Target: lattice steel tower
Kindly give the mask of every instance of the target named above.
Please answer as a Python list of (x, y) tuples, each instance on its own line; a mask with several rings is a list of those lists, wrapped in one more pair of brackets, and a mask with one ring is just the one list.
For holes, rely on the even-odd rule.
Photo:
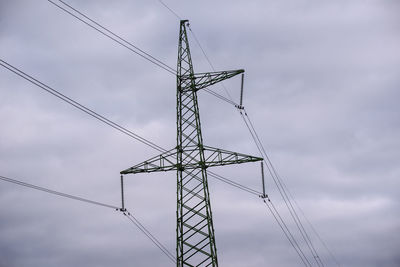
[(177, 223), (176, 234), (177, 238), (176, 259), (178, 267), (189, 266), (218, 266), (217, 253), (208, 186), (207, 177), (207, 167), (242, 163), (263, 160), (260, 158), (215, 148), (203, 145), (199, 113), (197, 94), (199, 90), (244, 72), (244, 70), (225, 71), (205, 73), (194, 73), (186, 30), (188, 20), (181, 20), (180, 25), (177, 70), (177, 144), (175, 148), (125, 170), (120, 173), (122, 174), (177, 170)]

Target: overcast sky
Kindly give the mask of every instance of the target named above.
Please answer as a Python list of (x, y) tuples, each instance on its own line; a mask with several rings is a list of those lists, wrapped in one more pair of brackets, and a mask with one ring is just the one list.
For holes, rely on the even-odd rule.
[[(183, 18), (190, 20), (191, 27), (217, 70), (245, 69), (244, 104), (274, 165), (306, 215), (342, 266), (360, 266), (400, 267), (400, 106), (400, 2), (395, 0), (279, 1), (164, 1)], [(0, 58), (90, 108), (165, 148), (173, 148), (176, 144), (176, 78), (117, 44), (45, 1), (0, 0)], [(91, 118), (5, 69), (0, 67), (0, 175), (118, 206), (120, 202), (119, 172), (159, 153)], [(0, 267), (133, 266), (165, 267), (174, 265), (140, 231), (117, 211), (55, 196), (0, 181)], [(238, 267), (273, 266), (301, 266), (301, 261), (260, 199), (210, 178), (210, 191), (220, 266)], [(172, 67), (176, 66), (179, 20), (158, 1), (65, 0), (70, 4)], [(137, 218), (174, 253), (175, 249), (176, 173), (126, 175), (126, 206)], [(258, 156), (257, 150), (237, 111), (229, 105), (200, 91), (199, 98), (204, 144)], [(213, 171), (261, 191), (259, 163), (220, 167)], [(212, 71), (200, 49), (189, 34), (195, 72)], [(272, 180), (267, 177), (267, 191), (293, 231), (298, 236)], [(310, 236), (325, 266), (338, 266), (311, 230)], [(239, 99), (240, 77), (224, 83), (235, 101)], [(225, 95), (220, 85), (209, 88)]]

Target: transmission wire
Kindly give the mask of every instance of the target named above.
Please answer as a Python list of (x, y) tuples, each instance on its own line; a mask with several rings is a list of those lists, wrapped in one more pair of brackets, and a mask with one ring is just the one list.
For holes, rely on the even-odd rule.
[(96, 205), (114, 209), (118, 211), (119, 207), (95, 201), (80, 197), (68, 194), (53, 190), (43, 187), (31, 184), (15, 179), (9, 177), (3, 176), (0, 175), (0, 180), (18, 185), (33, 189), (44, 192), (62, 197), (71, 199)]
[(180, 20), (182, 20), (182, 18), (171, 8), (165, 3), (163, 1), (159, 0), (158, 1), (166, 8), (176, 17)]
[[(131, 42), (128, 41), (102, 25), (81, 12), (77, 9), (68, 4), (61, 0), (56, 0), (58, 1), (84, 18), (90, 22), (88, 22), (72, 12), (61, 6), (51, 0), (47, 0), (52, 4), (85, 24), (95, 30), (136, 54), (163, 69), (173, 75), (177, 75), (177, 72), (171, 67), (138, 47)], [(208, 88), (204, 88), (205, 91), (215, 96), (221, 100), (226, 102), (232, 105), (237, 105), (232, 101), (230, 101), (224, 97), (217, 93), (212, 91)]]
[(258, 196), (262, 195), (262, 193), (260, 192), (245, 186), (231, 180), (227, 178), (215, 173), (208, 170), (208, 172), (207, 170), (208, 175), (212, 177), (228, 184), (239, 189), (251, 194)]
[[(217, 70), (214, 67), (214, 66), (211, 61), (207, 55), (200, 42), (196, 36), (193, 30), (192, 30), (190, 25), (188, 26), (189, 30), (194, 38), (195, 41), (199, 47), (207, 61), (211, 67), (214, 72)], [(230, 100), (230, 101), (234, 103), (233, 99), (231, 95), (225, 86), (223, 82), (221, 82), (221, 85), (225, 92), (228, 96)], [(234, 107), (235, 106), (240, 106), (235, 103)]]
[[(229, 98), (230, 99), (228, 99), (213, 91), (207, 88), (204, 88), (205, 91), (236, 107), (239, 106), (237, 103), (235, 103), (232, 97), (226, 88), (223, 82), (221, 83), (224, 89)], [(213, 65), (202, 46), (201, 45), (194, 32), (191, 28), (190, 24), (188, 24), (188, 27), (190, 32), (194, 38), (195, 41), (198, 46), (201, 50), (206, 59), (214, 72), (216, 72), (216, 71)], [(158, 0), (160, 3), (174, 15), (179, 19), (182, 20), (182, 18), (171, 8), (164, 2), (160, 0)]]
[[(275, 211), (281, 220), (289, 235), (293, 240), (289, 238), (285, 231), (284, 231), (290, 242), (302, 260), (304, 264), (308, 263), (309, 267), (311, 265), (307, 258), (298, 244), (290, 231), (274, 206), (273, 207)], [(211, 61), (207, 55), (200, 42), (196, 36), (194, 32), (189, 25), (189, 29), (193, 36), (195, 41), (201, 50), (204, 56), (214, 72), (216, 71)], [(249, 120), (251, 126), (248, 125), (240, 109), (239, 110), (245, 123), (248, 128), (250, 133), (252, 136), (253, 140), (258, 140), (260, 144), (261, 144), (252, 124)], [(256, 195), (260, 196), (262, 193), (252, 190), (253, 189), (248, 190), (248, 188), (239, 188), (250, 193)], [(261, 155), (266, 154), (262, 146), (261, 147), (256, 143), (257, 147)], [(223, 83), (222, 82), (222, 86), (232, 102), (233, 102), (232, 96), (231, 96)], [(320, 257), (314, 255), (313, 250), (314, 248), (311, 243), (312, 248), (310, 248), (311, 252), (315, 259)], [(268, 169), (272, 177), (274, 175), (267, 164)], [(283, 230), (281, 225), (274, 214), (273, 214), (276, 220), (282, 229)], [(310, 247), (307, 240), (303, 237), (308, 247)], [(235, 107), (240, 107), (235, 102)], [(250, 130), (250, 127), (253, 129), (254, 133)], [(298, 225), (297, 221), (295, 220), (296, 225)], [(230, 185), (235, 186), (234, 183)], [(318, 261), (317, 260), (317, 264), (320, 265)], [(246, 110), (245, 112), (246, 116), (247, 116)], [(216, 178), (220, 180), (219, 178), (214, 176)], [(306, 232), (305, 232), (308, 238), (309, 238)], [(293, 241), (296, 245), (296, 247), (293, 243)], [(301, 228), (305, 231), (303, 227)], [(269, 157), (268, 160), (270, 162)], [(169, 7), (166, 8), (170, 9)]]
[[(52, 88), (46, 85), (4, 61), (0, 59), (0, 65), (37, 86), (68, 103), (86, 113), (99, 120), (129, 136), (161, 152), (166, 150), (148, 140), (141, 137), (109, 120), (95, 112), (89, 109), (68, 97), (64, 95)], [(230, 180), (220, 175), (216, 174), (212, 172), (209, 172), (210, 176), (226, 183), (230, 185), (254, 195), (260, 195), (261, 193), (257, 191)], [(61, 196), (68, 197), (67, 195), (59, 192), (54, 191), (48, 191), (44, 188), (41, 189), (46, 192), (56, 194)], [(86, 201), (83, 199), (75, 198), (73, 195), (71, 198), (79, 200)], [(24, 186), (28, 186), (33, 188), (36, 186), (27, 184)], [(89, 199), (86, 202), (92, 203)], [(118, 209), (117, 207), (112, 206), (110, 207)], [(3, 178), (4, 181), (7, 178)]]
[[(114, 36), (139, 50), (141, 52), (148, 56), (147, 57), (130, 48), (126, 45), (117, 40), (111, 36), (105, 33), (100, 30), (72, 13), (64, 8), (56, 4), (50, 0), (48, 1), (69, 14), (76, 18), (87, 25), (94, 29), (113, 40), (123, 46), (142, 57), (156, 65), (173, 74), (177, 73), (170, 67), (146, 53), (124, 39), (115, 34), (99, 24), (86, 16), (82, 13), (73, 8), (67, 4), (60, 0), (59, 1), (64, 4), (91, 21), (113, 35)], [(206, 58), (209, 62), (213, 69), (213, 67), (203, 48), (201, 46), (199, 42), (190, 27), (189, 28), (202, 51)], [(20, 74), (2, 64), (1, 65), (34, 84), (46, 90), (46, 89), (30, 80)], [(100, 115), (100, 118), (92, 115), (87, 112), (88, 111), (93, 112), (90, 110), (83, 110), (79, 107), (74, 105), (76, 107), (107, 124), (107, 122), (100, 119), (101, 118), (106, 119)], [(218, 95), (217, 93), (210, 91), (214, 95), (227, 102), (230, 100)], [(120, 127), (119, 125), (115, 124), (110, 121), (107, 121), (112, 123), (111, 127), (115, 128), (120, 131), (127, 129), (122, 128), (118, 129), (114, 126), (116, 125)], [(161, 3), (169, 9), (164, 3), (160, 1)], [(230, 104), (235, 104), (232, 100)], [(60, 98), (62, 98), (58, 95), (54, 95)], [(82, 107), (80, 104), (75, 102), (75, 103)], [(138, 140), (142, 142), (144, 140)], [(158, 148), (154, 148), (160, 151)], [(149, 57), (154, 60), (149, 59)], [(228, 92), (226, 93), (230, 96)], [(97, 115), (99, 114), (93, 113)], [(156, 62), (152, 61), (155, 60)], [(65, 101), (67, 100), (62, 99)]]
[[(287, 206), (299, 230), (302, 236), (310, 250), (314, 258), (317, 262), (318, 266), (324, 266), (324, 265), (321, 259), (318, 255), (315, 248), (312, 243), (310, 238), (307, 233), (302, 223), (290, 201), (285, 191), (285, 187), (287, 191), (289, 190), (277, 173), (264, 148), (245, 109), (243, 107), (246, 117), (248, 118), (249, 124), (246, 121), (240, 109), (239, 110), (242, 117), (252, 137), (255, 142), (258, 149), (261, 155), (265, 155), (267, 159), (268, 163), (266, 162), (267, 167), (286, 204), (287, 205), (287, 203), (283, 195), (285, 194), (294, 213), (292, 213), (291, 209)], [(201, 50), (204, 56), (211, 67), (214, 71), (216, 71), (210, 59), (207, 55), (196, 35), (189, 25), (188, 26), (189, 30), (194, 38), (195, 41)], [(180, 20), (180, 16), (166, 4), (160, 0), (157, 0), (162, 4), (173, 14)], [(223, 83), (222, 84), (223, 88), (229, 97), (235, 107), (240, 107), (233, 100), (231, 96)], [(245, 188), (239, 188), (253, 194), (259, 195), (259, 192), (255, 192), (251, 189), (249, 190)], [(275, 180), (274, 175), (278, 179), (276, 179), (281, 186), (280, 188)], [(308, 222), (309, 220), (305, 216), (304, 212), (303, 215)], [(223, 100), (228, 102), (228, 99)], [(213, 177), (222, 180), (215, 176)], [(235, 186), (234, 183), (230, 185)], [(295, 200), (292, 195), (293, 200)], [(313, 227), (314, 231), (316, 229)], [(323, 243), (325, 247), (327, 246)], [(328, 250), (330, 254), (332, 253)], [(336, 263), (338, 261), (335, 259)], [(290, 190), (289, 193), (291, 195)], [(296, 218), (293, 217), (294, 215)]]
[[(214, 72), (216, 72), (216, 70), (213, 65), (211, 61), (207, 55), (200, 42), (196, 36), (189, 23), (188, 26), (189, 30), (193, 37), (196, 43), (202, 52), (202, 53), (211, 67)], [(222, 98), (221, 97), (219, 94), (215, 93), (217, 97), (235, 106), (239, 106), (233, 101), (233, 99), (229, 92), (225, 86), (223, 82), (222, 81), (222, 86), (229, 98), (230, 99)], [(182, 20), (182, 18), (171, 8), (164, 2), (160, 0), (158, 0), (161, 4), (175, 16), (180, 20)], [(207, 92), (212, 93), (210, 91), (206, 90)]]
[(312, 255), (318, 266), (324, 266), (324, 265), (315, 248), (296, 211), (287, 193), (288, 189), (278, 174), (266, 152), (252, 123), (245, 109), (244, 108), (245, 116), (249, 122), (248, 124), (244, 118), (244, 120), (250, 132), (253, 132), (252, 135), (254, 141), (259, 149), (260, 151), (260, 147), (262, 151), (262, 155), (264, 155), (267, 160), (266, 162), (264, 158), (264, 160), (274, 181), (274, 182), (278, 189), (297, 227), (302, 237), (310, 251)]
[(141, 224), (139, 220), (132, 215), (129, 211), (125, 210), (123, 213), (129, 221), (131, 221), (142, 233), (146, 235), (146, 237), (164, 253), (172, 262), (176, 264), (176, 261), (174, 255), (153, 235)]
[(289, 195), (291, 196), (295, 204), (300, 211), (306, 221), (309, 225), (311, 229), (317, 237), (328, 253), (333, 261), (334, 261), (336, 265), (340, 267), (341, 265), (333, 253), (329, 248), (325, 242), (323, 240), (320, 235), (315, 228), (309, 219), (308, 219), (303, 210), (299, 205), (296, 200), (292, 195), (290, 191), (288, 190)]
[[(279, 177), (268, 156), (264, 149), (256, 131), (255, 131), (254, 127), (247, 114), (246, 110), (244, 110), (246, 117), (248, 117), (249, 125), (247, 122), (242, 113), (240, 109), (239, 110), (241, 115), (253, 139), (256, 143), (258, 149), (261, 155), (266, 155), (268, 162), (267, 167), (272, 177), (274, 176)], [(294, 215), (289, 207), (288, 208), (292, 216), (295, 216), (294, 220), (303, 238), (310, 250), (313, 256), (316, 261), (318, 266), (324, 266), (313, 245), (310, 238), (304, 228), (296, 212)], [(200, 42), (196, 36), (194, 32), (189, 25), (189, 29), (193, 36), (195, 41), (201, 50), (204, 56), (211, 67), (215, 72), (215, 69), (211, 61), (207, 55)], [(230, 98), (231, 101), (234, 101), (226, 88), (222, 82), (222, 85), (225, 91)], [(283, 186), (281, 191), (280, 187), (276, 184), (278, 188), (281, 194), (283, 193), (287, 196), (285, 192)], [(290, 206), (291, 206), (293, 211), (295, 211), (291, 203), (289, 201)], [(271, 172), (271, 170), (269, 166), (273, 167)], [(234, 107), (238, 107), (237, 103)], [(257, 140), (258, 142), (259, 145), (257, 145)], [(169, 9), (171, 8), (165, 6)], [(250, 128), (253, 130), (251, 132)], [(275, 183), (276, 183), (275, 178), (274, 179)]]
[[(117, 124), (109, 120), (95, 112), (87, 108), (75, 101), (52, 88), (46, 85), (41, 82), (18, 69), (6, 62), (0, 59), (0, 65), (11, 71), (21, 77), (27, 80), (33, 84), (41, 88), (75, 107), (97, 119), (116, 129), (141, 142), (163, 153), (166, 150), (139, 136)], [(232, 181), (226, 178), (216, 174), (210, 172), (210, 176), (220, 180), (230, 185), (254, 195), (260, 195), (260, 193), (256, 191)]]
[[(87, 108), (75, 101), (69, 98), (52, 88), (42, 83), (36, 79), (30, 76), (2, 60), (0, 60), (0, 65), (11, 71), (30, 82), (39, 87), (70, 104), (84, 112), (99, 120), (116, 129), (157, 150), (161, 152), (165, 151), (164, 149), (145, 139), (139, 136), (117, 124), (109, 120), (95, 112)], [(221, 179), (221, 176), (217, 177), (214, 173), (209, 176), (211, 176), (227, 183), (238, 188), (253, 194), (258, 194), (250, 191), (244, 186), (237, 186), (237, 183), (228, 182), (228, 179)]]
[(140, 136), (118, 124), (112, 121), (92, 110), (74, 100), (63, 94), (51, 87), (41, 82), (35, 78), (27, 74), (21, 70), (4, 61), (0, 59), (0, 65), (21, 77), (35, 85), (67, 103), (82, 111), (100, 121), (125, 134), (129, 136), (146, 145), (147, 145), (160, 152), (164, 152), (167, 151), (154, 143)]
[[(21, 77), (27, 80), (33, 84), (41, 88), (55, 96), (61, 99), (97, 119), (137, 140), (161, 152), (166, 150), (145, 139), (138, 136), (132, 132), (118, 125), (120, 127), (115, 127), (116, 123), (113, 122), (98, 114), (59, 92), (25, 73), (6, 62), (0, 59), (0, 65)], [(214, 173), (209, 171), (211, 177), (215, 178), (237, 188), (252, 194), (255, 195), (260, 195), (261, 193), (257, 191), (230, 180), (220, 175)], [(56, 194), (61, 196), (68, 197), (66, 194), (49, 190), (48, 192), (45, 188), (41, 188), (40, 190), (50, 193)], [(78, 200), (84, 201), (95, 204), (98, 203), (92, 201), (72, 196), (69, 197)], [(35, 186), (26, 184), (23, 186), (28, 186), (32, 188), (35, 188)], [(117, 207), (111, 206), (107, 206), (115, 209), (119, 209)], [(7, 179), (4, 176), (3, 180)], [(100, 202), (98, 205), (102, 205)], [(35, 189), (40, 189), (38, 187)]]
[[(255, 134), (251, 131), (250, 127), (243, 114), (241, 110), (239, 108), (239, 112), (242, 118), (250, 133), (252, 137), (256, 144), (256, 146), (261, 155), (263, 155), (262, 150), (259, 145), (255, 140), (256, 140)], [(278, 185), (275, 180), (275, 178), (270, 168), (266, 162), (267, 166), (267, 168), (275, 183), (281, 195), (282, 195), (281, 189)], [(304, 254), (301, 248), (298, 245), (298, 250), (300, 250), (302, 256)], [(287, 229), (288, 232), (289, 230), (290, 236), (293, 236), (288, 228)], [(287, 206), (290, 212), (292, 212), (291, 211), (288, 206)], [(286, 204), (286, 201), (283, 197), (283, 199), (285, 202)], [(265, 161), (265, 159), (262, 160)], [(283, 219), (282, 220), (283, 222)], [(286, 227), (286, 224), (285, 225)], [(297, 245), (297, 242), (296, 243)]]
[[(319, 265), (319, 263), (316, 258), (313, 251), (306, 238), (293, 211), (293, 208), (287, 199), (287, 196), (282, 186), (279, 182), (279, 180), (275, 177), (276, 173), (272, 171), (269, 164), (269, 160), (268, 162), (264, 160), (266, 164), (268, 170), (277, 188), (283, 199), (285, 204), (288, 209), (291, 216), (303, 239), (306, 243), (318, 265)], [(241, 110), (239, 110), (241, 116), (252, 137), (254, 142), (255, 142), (257, 148), (261, 154), (262, 155), (264, 155), (264, 151), (262, 146), (257, 138), (257, 133), (253, 132), (251, 127), (247, 121)], [(299, 248), (301, 251), (304, 256), (304, 254), (300, 248)], [(245, 113), (247, 116), (246, 112)]]
[[(263, 201), (265, 205), (266, 205), (270, 212), (288, 240), (289, 242), (296, 252), (305, 266), (311, 266), (295, 239), (293, 235), (291, 233), (283, 219), (280, 215), (276, 208), (273, 205), (270, 199), (268, 198), (268, 202), (264, 201), (266, 200), (264, 199)], [(270, 202), (273, 209), (268, 205), (268, 203), (269, 201)]]
[[(126, 48), (145, 59), (172, 74), (176, 75), (176, 72), (169, 66), (140, 49), (136, 46), (114, 33), (88, 17), (71, 6), (60, 0), (57, 0), (73, 10), (93, 23), (104, 29), (104, 31), (100, 29), (79, 17), (63, 7), (50, 0), (47, 1), (85, 24), (95, 30), (114, 41), (122, 46)], [(109, 34), (105, 33), (108, 32)]]
[[(140, 136), (120, 125), (112, 121), (101, 115), (66, 96), (29, 75), (19, 69), (4, 61), (0, 59), (0, 65), (12, 72), (51, 94), (80, 110), (111, 127), (132, 138), (160, 152), (164, 152), (168, 150)], [(210, 176), (233, 186), (240, 189), (253, 194), (259, 194), (258, 192), (245, 186), (231, 180), (227, 178), (217, 174), (209, 171)]]
[[(95, 205), (113, 209), (116, 210), (122, 210), (122, 209), (116, 206), (103, 203), (96, 201), (91, 200), (73, 195), (57, 191), (47, 188), (28, 183), (12, 178), (0, 175), (0, 180), (36, 190), (44, 192), (58, 196)], [(176, 264), (174, 257), (161, 243), (154, 235), (143, 226), (138, 219), (134, 217), (131, 213), (126, 210), (123, 210), (123, 213), (126, 216), (131, 216), (127, 218), (132, 221), (139, 229), (141, 231), (159, 248)]]

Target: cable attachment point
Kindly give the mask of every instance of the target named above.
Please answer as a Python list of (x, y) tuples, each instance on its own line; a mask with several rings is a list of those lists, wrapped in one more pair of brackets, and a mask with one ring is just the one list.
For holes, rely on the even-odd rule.
[(124, 201), (124, 189), (123, 176), (121, 173), (121, 179), (120, 177), (121, 181), (120, 179), (121, 183), (121, 208), (119, 210), (122, 212), (126, 211)]
[(236, 109), (237, 108), (241, 113), (241, 110), (244, 110), (243, 101), (243, 97), (244, 81), (244, 75), (242, 72), (241, 79), (241, 86), (240, 97), (240, 101), (239, 103), (241, 104), (236, 104), (234, 105)]
[(238, 109), (244, 109), (243, 104), (243, 97), (244, 81), (244, 73), (242, 73), (241, 78), (241, 86), (240, 99), (240, 103), (238, 107)]
[(262, 195), (259, 196), (264, 199), (267, 198), (268, 198), (268, 196), (265, 192), (265, 185), (264, 170), (263, 161), (261, 161), (261, 168), (262, 184), (262, 191), (263, 189), (262, 193), (263, 191)]
[(235, 108), (239, 109), (240, 110), (244, 110), (244, 106), (235, 104)]

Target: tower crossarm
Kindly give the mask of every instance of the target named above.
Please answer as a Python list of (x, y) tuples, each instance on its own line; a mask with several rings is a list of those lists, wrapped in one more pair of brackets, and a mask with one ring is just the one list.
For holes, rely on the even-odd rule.
[[(244, 71), (245, 70), (241, 69), (240, 70), (236, 70), (222, 71), (214, 72), (200, 73), (185, 75), (180, 76), (180, 80), (181, 78), (184, 85), (186, 83), (183, 81), (190, 80), (194, 80), (195, 86), (195, 91), (205, 88), (209, 86), (230, 78), (244, 72)], [(186, 91), (193, 90), (192, 86), (187, 86), (187, 88), (182, 88), (182, 90)], [(191, 82), (186, 84), (191, 85)]]
[(204, 146), (203, 149), (204, 149), (205, 163), (207, 167), (217, 166), (221, 166), (235, 164), (239, 164), (249, 162), (261, 161), (264, 159), (262, 158), (248, 155), (240, 153), (230, 151), (216, 148), (207, 146)]
[(185, 170), (206, 167), (204, 168), (219, 166), (259, 161), (264, 159), (244, 154), (207, 146), (203, 146), (204, 157), (204, 161), (196, 160), (200, 149), (196, 146), (188, 146), (182, 152), (184, 160), (182, 166), (178, 166), (176, 162), (176, 149), (170, 150), (120, 172), (122, 174), (128, 174), (156, 172), (176, 170)]
[(172, 149), (152, 158), (149, 159), (143, 162), (133, 166), (120, 172), (120, 174), (141, 173), (157, 172), (164, 171), (177, 170), (176, 157), (176, 149)]

